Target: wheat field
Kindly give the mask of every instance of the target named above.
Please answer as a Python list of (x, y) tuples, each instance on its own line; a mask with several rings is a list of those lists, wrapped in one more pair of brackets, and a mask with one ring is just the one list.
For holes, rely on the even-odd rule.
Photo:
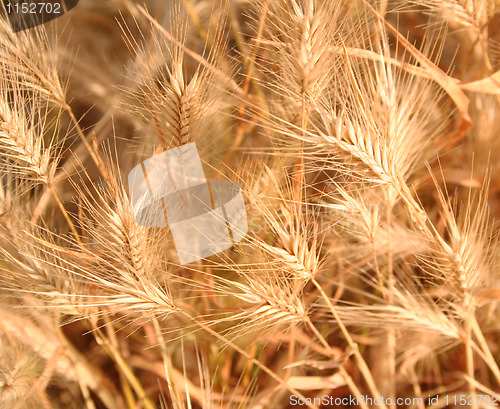
[[(165, 0), (83, 0), (63, 16), (37, 27), (14, 33), (5, 17), (0, 22), (0, 409), (321, 408), (491, 408), (500, 405), (500, 281), (499, 206), (500, 192), (500, 4), (499, 0)], [(180, 263), (171, 229), (138, 224), (130, 198), (129, 172), (152, 156), (195, 142), (208, 180), (231, 180), (241, 186), (249, 228), (243, 240), (223, 252), (186, 264)]]

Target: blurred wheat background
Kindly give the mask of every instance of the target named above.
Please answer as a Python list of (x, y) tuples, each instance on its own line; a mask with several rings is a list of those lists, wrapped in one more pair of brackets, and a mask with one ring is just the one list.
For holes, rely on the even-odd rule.
[[(412, 1), (332, 0), (181, 0), (175, 1), (83, 0), (64, 16), (38, 27), (14, 34), (3, 18), (0, 26), (0, 409), (92, 409), (349, 407), (323, 403), (321, 397), (341, 398), (360, 395), (373, 399), (350, 407), (368, 408), (494, 407), (500, 404), (499, 306), (500, 290), (498, 226), (500, 189), (500, 2), (496, 0), (416, 0)], [(126, 177), (132, 168), (157, 153), (191, 142), (197, 145), (208, 179), (231, 179), (243, 188), (250, 231), (243, 241), (222, 253), (188, 265), (180, 265), (169, 229), (144, 227), (135, 223)], [(461, 402), (460, 396), (482, 397)]]

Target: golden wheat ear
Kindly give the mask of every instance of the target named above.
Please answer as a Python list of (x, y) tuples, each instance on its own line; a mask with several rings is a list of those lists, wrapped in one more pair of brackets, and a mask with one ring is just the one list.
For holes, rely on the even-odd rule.
[(43, 27), (37, 27), (31, 30), (19, 33), (13, 33), (8, 23), (3, 18), (0, 22), (0, 46), (2, 50), (1, 59), (4, 71), (3, 79), (10, 81), (21, 89), (37, 91), (51, 101), (62, 107), (66, 106), (64, 87), (59, 76), (56, 59), (51, 39)]
[[(131, 31), (127, 26), (122, 27), (125, 42), (135, 57), (133, 62), (129, 67), (129, 75), (135, 78), (134, 87), (123, 89), (127, 98), (124, 106), (144, 121), (151, 135), (156, 135), (155, 143), (159, 145), (157, 150), (164, 150), (193, 142), (204, 141), (203, 145), (213, 143), (214, 137), (211, 132), (214, 125), (214, 116), (223, 105), (221, 100), (220, 91), (233, 81), (230, 73), (223, 72), (220, 68), (224, 59), (223, 46), (220, 28), (216, 28), (212, 45), (205, 55), (198, 55), (189, 50), (186, 45), (188, 29), (187, 12), (179, 7), (174, 7), (170, 17), (170, 32), (142, 8), (137, 9), (149, 25), (149, 31), (143, 34), (143, 41), (139, 42), (131, 36)], [(222, 75), (226, 80), (221, 80)]]

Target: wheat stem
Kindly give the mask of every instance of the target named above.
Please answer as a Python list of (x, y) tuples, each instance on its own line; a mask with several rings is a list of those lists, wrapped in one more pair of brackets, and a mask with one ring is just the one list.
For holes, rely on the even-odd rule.
[[(225, 337), (214, 330), (207, 325), (183, 311), (180, 312), (187, 318), (192, 321), (198, 326), (216, 338), (222, 341), (250, 361), (273, 379), (278, 382), (281, 386), (293, 393), (298, 397), (306, 402), (308, 401), (303, 394), (294, 388), (290, 387), (285, 381), (274, 372), (261, 362), (252, 356), (244, 350), (229, 340)], [(313, 409), (319, 409), (316, 405), (312, 404), (307, 404), (307, 406)]]
[[(332, 359), (335, 355), (331, 347), (322, 335), (317, 329), (308, 317), (306, 317), (306, 322), (313, 332), (329, 353)], [(351, 377), (348, 373), (343, 365), (342, 365), (339, 370), (347, 384), (352, 393), (356, 396), (360, 396), (361, 392), (354, 382)], [(369, 409), (365, 402), (362, 400), (357, 403), (364, 409)]]
[(496, 361), (488, 345), (483, 333), (475, 316), (473, 314), (470, 318), (470, 324), (472, 328), (472, 331), (476, 337), (485, 356), (483, 359), (488, 366), (492, 372), (499, 386), (500, 386), (500, 370)]
[(330, 300), (317, 281), (313, 278), (310, 279), (320, 292), (323, 298), (327, 304), (333, 316), (353, 353), (359, 368), (372, 394), (377, 398), (380, 403), (378, 406), (384, 409), (388, 409), (384, 402), (385, 402), (375, 383), (370, 370), (359, 350), (357, 343), (355, 343)]
[(65, 109), (69, 116), (79, 136), (91, 157), (93, 161), (99, 170), (99, 161), (89, 142), (88, 142), (86, 137), (80, 125), (73, 112), (73, 111), (69, 105), (66, 104), (62, 107)]
[[(471, 318), (474, 314), (473, 305), (467, 301), (467, 313), (465, 325), (465, 350), (466, 370), (468, 377), (468, 392), (470, 396), (475, 396), (476, 392), (475, 386), (474, 363), (473, 351), (472, 347), (471, 330)], [(472, 405), (472, 409), (477, 409), (478, 405), (476, 399), (473, 399)], [(469, 298), (469, 295), (466, 296)]]
[(156, 405), (150, 400), (141, 384), (129, 366), (123, 358), (117, 348), (112, 345), (107, 339), (99, 328), (95, 328), (96, 334), (100, 335), (99, 336), (99, 341), (104, 347), (108, 352), (109, 354), (118, 365), (121, 370), (136, 393), (139, 399), (139, 402), (141, 402), (145, 409), (156, 409)]
[(71, 219), (57, 193), (51, 184), (48, 184), (48, 187), (52, 194), (56, 202), (69, 226), (74, 236), (76, 241), (80, 244), (82, 244), (81, 241), (80, 236), (79, 236), (75, 227)]

